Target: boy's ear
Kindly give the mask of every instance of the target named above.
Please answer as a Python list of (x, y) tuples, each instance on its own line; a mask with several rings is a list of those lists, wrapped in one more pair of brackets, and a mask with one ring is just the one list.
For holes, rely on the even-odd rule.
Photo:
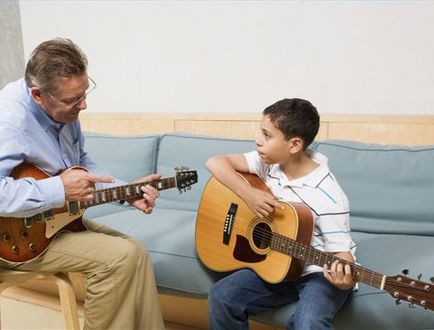
[(288, 141), (290, 150), (289, 148), (290, 153), (294, 154), (299, 152), (303, 150), (304, 142), (301, 138), (297, 137), (293, 137)]

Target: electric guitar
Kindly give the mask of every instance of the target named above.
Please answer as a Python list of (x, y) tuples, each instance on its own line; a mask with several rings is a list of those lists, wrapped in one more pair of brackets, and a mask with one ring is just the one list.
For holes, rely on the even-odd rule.
[[(330, 267), (335, 260), (340, 260), (341, 263), (350, 265), (354, 280), (388, 292), (398, 301), (405, 300), (412, 306), (417, 305), (430, 310), (434, 310), (434, 285), (410, 278), (403, 275), (387, 276), (339, 258), (330, 253), (317, 250), (310, 245), (313, 229), (313, 223), (311, 211), (307, 206), (301, 203), (291, 203), (281, 202), (285, 210), (276, 209), (269, 217), (258, 217), (252, 212), (244, 201), (212, 176), (206, 186), (199, 206), (196, 225), (195, 240), (197, 253), (203, 264), (212, 270), (222, 272), (232, 271), (243, 268), (249, 268), (256, 272), (263, 280), (271, 283), (292, 280), (300, 276), (305, 263), (316, 265), (322, 267), (325, 263)], [(255, 175), (244, 173), (238, 173), (253, 187), (269, 191), (268, 187)]]
[[(188, 190), (198, 181), (197, 171), (183, 168), (176, 168), (174, 177), (163, 178), (157, 181), (148, 183), (135, 183), (103, 189), (95, 190), (93, 201), (67, 201), (63, 207), (49, 210), (24, 218), (0, 217), (0, 260), (12, 263), (20, 263), (29, 261), (37, 257), (45, 251), (59, 232), (66, 231), (78, 232), (87, 229), (82, 222), (82, 216), (85, 210), (90, 207), (116, 201), (126, 200), (139, 197), (143, 195), (141, 187), (148, 184), (159, 190), (163, 190), (176, 187), (180, 192)], [(33, 165), (23, 163), (12, 171), (11, 176), (16, 179), (30, 177), (38, 180), (48, 178), (48, 174)], [(87, 170), (81, 167), (72, 167), (66, 170), (77, 169)]]

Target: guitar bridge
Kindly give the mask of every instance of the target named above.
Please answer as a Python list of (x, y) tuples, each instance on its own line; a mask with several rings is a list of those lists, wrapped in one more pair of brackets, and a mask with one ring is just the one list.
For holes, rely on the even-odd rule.
[(232, 230), (234, 220), (238, 207), (238, 205), (234, 203), (231, 203), (230, 207), (226, 215), (224, 225), (223, 238), (223, 242), (225, 245), (229, 245), (230, 238)]

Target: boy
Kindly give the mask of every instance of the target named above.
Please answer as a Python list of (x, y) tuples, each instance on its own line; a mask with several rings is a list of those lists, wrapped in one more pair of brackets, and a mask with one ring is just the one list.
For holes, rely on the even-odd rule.
[[(244, 154), (232, 154), (212, 157), (207, 162), (206, 166), (217, 179), (242, 198), (256, 215), (260, 217), (268, 216), (276, 208), (283, 208), (277, 199), (289, 202), (303, 202), (311, 209), (314, 222), (314, 229), (311, 245), (317, 249), (333, 253), (342, 259), (353, 262), (355, 246), (349, 234), (349, 204), (346, 196), (329, 170), (326, 157), (318, 152), (313, 152), (307, 149), (319, 130), (319, 116), (315, 107), (306, 100), (294, 98), (281, 100), (263, 110), (260, 126), (260, 134), (256, 140), (257, 151)], [(347, 298), (354, 284), (352, 278), (350, 266), (335, 261), (329, 268), (325, 264), (323, 269), (313, 265), (306, 265), (301, 276), (294, 281), (271, 284), (264, 281), (251, 270), (243, 269), (235, 272), (217, 282), (212, 288), (209, 295), (209, 304), (210, 328), (215, 330), (226, 329), (248, 329), (248, 314), (256, 314), (271, 308), (298, 301), (294, 315), (288, 315), (287, 329), (332, 329), (332, 319)], [(273, 193), (273, 195), (249, 186), (235, 171), (255, 173), (264, 181)]]

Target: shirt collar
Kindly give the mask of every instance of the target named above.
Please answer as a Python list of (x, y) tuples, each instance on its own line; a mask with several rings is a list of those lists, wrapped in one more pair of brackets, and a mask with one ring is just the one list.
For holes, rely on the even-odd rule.
[(328, 161), (327, 157), (322, 154), (318, 152), (314, 152), (310, 150), (306, 151), (313, 161), (314, 161), (320, 165), (307, 175), (300, 178), (294, 180), (290, 180), (277, 164), (270, 167), (269, 175), (273, 177), (278, 178), (280, 183), (284, 188), (285, 186), (292, 187), (298, 187), (300, 188), (304, 186), (316, 187), (330, 172), (328, 165)]

